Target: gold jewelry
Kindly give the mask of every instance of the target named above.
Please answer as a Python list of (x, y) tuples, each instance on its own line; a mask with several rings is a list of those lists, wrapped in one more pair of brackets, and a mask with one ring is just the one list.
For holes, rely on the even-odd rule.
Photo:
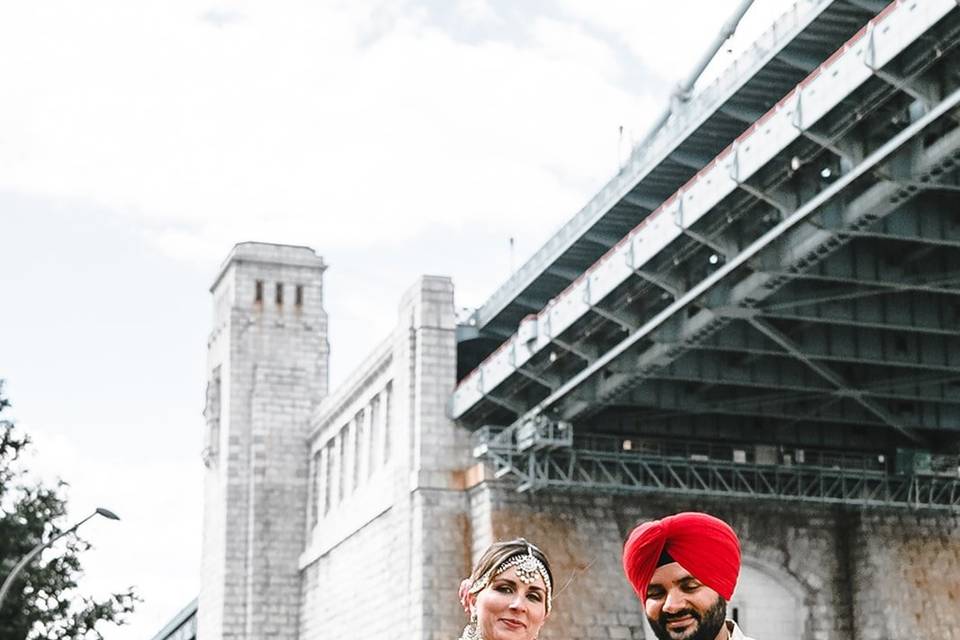
[(476, 611), (473, 611), (470, 622), (465, 626), (459, 640), (484, 640), (478, 626), (478, 619)]
[(515, 566), (518, 578), (527, 585), (534, 584), (538, 575), (541, 577), (546, 587), (546, 613), (550, 612), (552, 605), (552, 586), (548, 571), (543, 563), (534, 555), (532, 546), (528, 543), (526, 553), (520, 553), (509, 557), (499, 565), (494, 567), (474, 582), (467, 593), (475, 594), (482, 590), (494, 578), (510, 568)]

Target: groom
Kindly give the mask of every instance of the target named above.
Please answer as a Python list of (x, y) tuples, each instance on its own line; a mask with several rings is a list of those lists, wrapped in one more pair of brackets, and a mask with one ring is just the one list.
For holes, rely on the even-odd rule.
[(740, 568), (740, 546), (737, 536), (728, 524), (705, 513), (685, 512), (641, 524), (631, 532), (625, 544), (623, 555), (624, 571), (643, 605), (647, 619), (659, 640), (749, 640), (734, 621), (726, 618), (726, 606), (733, 594)]

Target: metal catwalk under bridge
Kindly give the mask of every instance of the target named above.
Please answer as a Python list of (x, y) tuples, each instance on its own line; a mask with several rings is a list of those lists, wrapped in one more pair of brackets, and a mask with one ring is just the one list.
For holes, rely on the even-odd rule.
[[(960, 101), (960, 8), (951, 0), (892, 2), (791, 90), (542, 308), (522, 319), (513, 334), (459, 383), (451, 403), (451, 415), (478, 434), (477, 452), (493, 462), (498, 473), (515, 475), (520, 489), (556, 486), (602, 490), (658, 490), (957, 509), (957, 468), (929, 469), (932, 456), (956, 454), (960, 431), (960, 129), (957, 118)], [(598, 433), (638, 444), (682, 441), (737, 444), (740, 458), (672, 458), (630, 448), (594, 451), (578, 440)], [(797, 464), (797, 452), (837, 450), (885, 461), (880, 469), (841, 470)], [(517, 434), (555, 431), (559, 425), (570, 434), (559, 442), (534, 448)], [(642, 474), (631, 466), (640, 455), (647, 467)]]

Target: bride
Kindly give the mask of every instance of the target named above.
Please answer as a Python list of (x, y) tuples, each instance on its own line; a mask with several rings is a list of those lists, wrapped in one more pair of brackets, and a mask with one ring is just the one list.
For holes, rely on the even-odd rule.
[(546, 556), (539, 548), (520, 537), (512, 541), (494, 543), (482, 554), (470, 577), (461, 582), (460, 593), (461, 603), (470, 615), (470, 623), (465, 627), (460, 640), (535, 640), (551, 609), (552, 589), (552, 576)]

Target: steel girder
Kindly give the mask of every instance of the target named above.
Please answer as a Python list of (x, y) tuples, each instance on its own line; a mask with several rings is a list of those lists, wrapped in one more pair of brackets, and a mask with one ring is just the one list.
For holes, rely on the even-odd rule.
[[(806, 357), (814, 360), (859, 366), (883, 367), (891, 370), (900, 368), (905, 375), (921, 372), (940, 372), (954, 378), (960, 378), (960, 336), (953, 334), (920, 336), (890, 331), (898, 325), (877, 323), (884, 327), (881, 331), (873, 327), (851, 327), (840, 324), (811, 323), (803, 329), (803, 350)], [(725, 369), (732, 368), (730, 375), (735, 375), (740, 366), (765, 361), (775, 362), (788, 355), (780, 348), (744, 322), (733, 322), (719, 334), (692, 347), (702, 354), (714, 353), (723, 354), (719, 359)], [(792, 380), (800, 380), (804, 369), (789, 373)]]
[(641, 407), (619, 406), (608, 410), (576, 426), (578, 433), (594, 433), (617, 434), (625, 438), (704, 443), (735, 443), (750, 450), (757, 444), (776, 442), (778, 447), (803, 447), (819, 449), (838, 449), (853, 453), (860, 452), (888, 453), (902, 444), (895, 433), (868, 425), (852, 425), (848, 428), (840, 428), (834, 423), (808, 421), (787, 421), (775, 416), (763, 415), (744, 415), (674, 411), (659, 411)]
[[(876, 186), (886, 186), (895, 191), (876, 194), (881, 198), (889, 197), (891, 202), (881, 203), (885, 209), (884, 214), (888, 216), (895, 205), (909, 202), (920, 190), (903, 187), (905, 181), (911, 184), (928, 184), (936, 182), (943, 176), (943, 171), (937, 167), (928, 175), (918, 175), (915, 167), (911, 166), (911, 154), (916, 151), (910, 147), (915, 145), (906, 145), (881, 163), (873, 163), (867, 168), (869, 172), (850, 171), (841, 179), (849, 185), (840, 196), (834, 191), (828, 202), (812, 215), (801, 217), (804, 224), (814, 227), (817, 232), (800, 239), (794, 230), (773, 242), (756, 259), (752, 256), (741, 272), (747, 269), (756, 270), (754, 284), (743, 282), (748, 286), (775, 291), (781, 288), (787, 282), (798, 277), (809, 270), (810, 265), (814, 265), (837, 248), (850, 242), (850, 235), (870, 227), (878, 218), (869, 211), (860, 212), (861, 219), (852, 225), (844, 217), (852, 209), (841, 200), (861, 195), (865, 185), (872, 183)], [(618, 333), (634, 334), (643, 333), (643, 327), (638, 331), (633, 329), (638, 326), (640, 319), (650, 318), (649, 296), (635, 290), (632, 295), (639, 293), (649, 300), (644, 304), (647, 310), (634, 313), (622, 305), (623, 299), (592, 301), (591, 306), (593, 318), (585, 318), (574, 328), (566, 331), (564, 335), (556, 335), (556, 331), (550, 329), (549, 320), (542, 328), (552, 336), (554, 346), (565, 352), (572, 354), (582, 362), (588, 364), (588, 375), (605, 366), (609, 357), (620, 345), (616, 344)], [(742, 242), (738, 243), (735, 235), (731, 243), (730, 238), (720, 238), (713, 232), (703, 233), (692, 227), (684, 226), (684, 232), (690, 239), (685, 245), (679, 245), (679, 251), (674, 253), (673, 262), (696, 260), (698, 247), (706, 247), (706, 251), (716, 251), (710, 256), (711, 264), (716, 263), (718, 254), (722, 254), (717, 272), (730, 272), (730, 263), (744, 265), (743, 253), (732, 254), (742, 248)], [(723, 298), (722, 287), (710, 287), (708, 299), (703, 301), (690, 298), (691, 284), (704, 275), (692, 273), (686, 276), (686, 281), (679, 281), (670, 274), (656, 273), (650, 274), (644, 269), (637, 268), (636, 274), (649, 288), (674, 281), (664, 292), (663, 296), (668, 297), (682, 294), (692, 310), (701, 305), (717, 311), (720, 316), (742, 313), (742, 309), (732, 305), (718, 308), (715, 299)], [(771, 187), (762, 174), (757, 175), (757, 184), (740, 183), (742, 187), (750, 187), (744, 192), (756, 202), (767, 203), (766, 195), (774, 196), (768, 201), (781, 203), (774, 209), (781, 219), (794, 208), (806, 202), (805, 207), (832, 189), (833, 184), (819, 191), (807, 189), (805, 200), (797, 200), (793, 203), (783, 201), (776, 192), (784, 189)], [(578, 366), (564, 366), (548, 372), (542, 363), (517, 359), (517, 363), (524, 363), (524, 370), (544, 379), (560, 377), (569, 379), (570, 372)], [(673, 315), (661, 323), (650, 337), (656, 342), (664, 330), (675, 333), (670, 325), (680, 325), (679, 315)], [(949, 48), (951, 29), (945, 29), (939, 40), (934, 40), (938, 47), (932, 55), (934, 60)], [(495, 394), (502, 398), (508, 395), (516, 395), (519, 389), (496, 389)], [(542, 399), (536, 392), (532, 394), (524, 392), (525, 397), (520, 404), (529, 403), (532, 399), (536, 402)], [(556, 393), (562, 393), (569, 388), (569, 382), (546, 398), (547, 404), (552, 404)], [(895, 102), (890, 96), (896, 97), (896, 88), (886, 87), (878, 90)], [(919, 69), (922, 73), (929, 67), (929, 63), (897, 66)], [(893, 179), (877, 183), (876, 173), (891, 175)], [(795, 266), (788, 271), (783, 269), (778, 272), (776, 267), (793, 262)], [(804, 151), (805, 162), (812, 158), (809, 151)], [(482, 375), (479, 380), (482, 386), (494, 391), (489, 385), (484, 384)], [(697, 284), (696, 288), (707, 283), (708, 277)], [(628, 291), (625, 300), (628, 305), (632, 296)], [(662, 317), (658, 312), (653, 318), (655, 322)], [(797, 103), (797, 117), (801, 102), (798, 96)], [(863, 204), (865, 198), (857, 197), (857, 202)], [(787, 256), (776, 255), (781, 251), (787, 251)], [(873, 43), (872, 34), (868, 34), (868, 42)], [(733, 167), (738, 166), (735, 152)], [(791, 162), (788, 149), (785, 160)], [(728, 223), (733, 217), (729, 212), (727, 216)], [(722, 286), (729, 287), (730, 278)], [(707, 223), (715, 218), (703, 218)], [(807, 251), (807, 256), (795, 255)], [(550, 353), (551, 363), (556, 354)], [(791, 254), (798, 259), (791, 262)], [(564, 358), (560, 358), (560, 365), (564, 365)], [(776, 218), (771, 218), (771, 225), (776, 222)], [(930, 117), (924, 116), (927, 122), (931, 121)], [(795, 195), (803, 196), (799, 190)], [(568, 381), (577, 384), (576, 379)], [(871, 89), (872, 96), (877, 90)], [(587, 290), (587, 300), (591, 296)], [(844, 146), (841, 140), (837, 145)], [(832, 131), (826, 126), (827, 133)], [(535, 378), (526, 376), (530, 381)], [(944, 291), (948, 287), (939, 287)], [(837, 120), (832, 115), (829, 119)], [(591, 284), (588, 279), (584, 284)], [(603, 325), (611, 325), (609, 329)], [(784, 250), (781, 245), (787, 245)], [(769, 237), (769, 233), (762, 237)], [(553, 390), (553, 383), (549, 388)], [(864, 166), (862, 162), (858, 167)]]
[(518, 479), (521, 492), (552, 488), (599, 491), (717, 496), (725, 498), (766, 499), (873, 507), (922, 509), (960, 511), (960, 477), (917, 474), (898, 474), (862, 469), (800, 465), (764, 465), (715, 460), (702, 460), (653, 455), (629, 451), (615, 452), (576, 448), (554, 451), (532, 451), (522, 454), (494, 447), (483, 452), (491, 460), (496, 476), (511, 475)]
[[(938, 44), (927, 62), (897, 61), (860, 90), (860, 97), (837, 108), (757, 174), (739, 183), (739, 189), (699, 223), (684, 225), (682, 206), (676, 218), (684, 236), (607, 297), (594, 300), (586, 288), (589, 313), (562, 334), (548, 333), (555, 348), (516, 365), (517, 376), (486, 395), (492, 408), (467, 417), (474, 425), (486, 415), (509, 426), (484, 453), (501, 473), (517, 476), (522, 490), (551, 486), (622, 491), (650, 490), (784, 498), (776, 473), (806, 483), (794, 470), (748, 470), (769, 489), (730, 485), (728, 461), (689, 461), (709, 483), (610, 482), (614, 469), (634, 463), (629, 452), (597, 452), (577, 446), (518, 453), (513, 436), (523, 422), (550, 417), (601, 431), (615, 419), (620, 433), (650, 432), (751, 435), (737, 423), (761, 425), (770, 435), (754, 433), (752, 442), (781, 442), (787, 433), (815, 433), (829, 441), (890, 448), (911, 441), (934, 447), (931, 437), (960, 432), (960, 252), (960, 217), (951, 212), (959, 198), (960, 129), (956, 128), (960, 92), (954, 81), (930, 82), (943, 74), (931, 68), (955, 43), (956, 25), (950, 24), (927, 40)], [(920, 505), (956, 509), (956, 483), (881, 474), (849, 489), (832, 475), (827, 490), (808, 499), (859, 504)], [(698, 261), (711, 266), (683, 272), (682, 267)], [(877, 432), (873, 443), (859, 435), (865, 429)], [(748, 223), (760, 231), (746, 236), (740, 230)], [(638, 427), (624, 427), (623, 415), (630, 415)], [(857, 123), (873, 109), (876, 122)], [(671, 461), (671, 478), (680, 469)]]
[[(725, 76), (684, 106), (650, 144), (635, 150), (631, 161), (582, 209), (552, 237), (494, 293), (476, 313), (476, 325), (493, 336), (508, 335), (526, 311), (516, 298), (534, 293), (538, 297), (551, 298), (565, 286), (552, 279), (557, 267), (566, 268), (573, 264), (580, 273), (703, 166), (697, 159), (712, 158), (775, 103), (811, 70), (796, 66), (796, 60), (821, 61), (840, 46), (878, 12), (867, 6), (852, 5), (838, 0), (814, 0), (793, 6)], [(586, 235), (594, 230), (610, 241), (602, 244), (587, 240)]]
[[(865, 190), (827, 225), (813, 224), (796, 226), (773, 246), (778, 250), (751, 264), (759, 269), (735, 284), (717, 288), (710, 295), (710, 304), (686, 319), (678, 315), (670, 319), (668, 339), (659, 339), (624, 367), (621, 361), (616, 377), (602, 385), (600, 396), (577, 401), (563, 413), (569, 420), (612, 403), (611, 399), (645, 378), (654, 377), (656, 369), (676, 359), (687, 349), (698, 348), (732, 320), (746, 320), (770, 331), (770, 321), (826, 325), (820, 333), (814, 332), (791, 354), (804, 361), (829, 360), (862, 364), (882, 364), (912, 368), (956, 371), (956, 318), (944, 317), (942, 302), (930, 296), (955, 294), (954, 277), (916, 281), (888, 263), (889, 259), (868, 247), (837, 252), (854, 238), (857, 231), (897, 209), (900, 184), (885, 180)], [(937, 161), (950, 160), (950, 150), (956, 148), (960, 134), (954, 131), (916, 161), (919, 180), (939, 169)], [(557, 338), (554, 343), (595, 368), (601, 352), (594, 346), (567, 342)], [(810, 285), (809, 297), (776, 296), (785, 285), (798, 282)], [(527, 378), (550, 381), (545, 385), (556, 395), (560, 378), (555, 374), (526, 371)], [(935, 340), (922, 343), (883, 330), (936, 335)], [(914, 228), (940, 229), (939, 233), (912, 236), (918, 239), (933, 235), (935, 241), (947, 235), (943, 226), (911, 222)], [(782, 344), (772, 351), (768, 339), (764, 352), (770, 355), (789, 353)], [(617, 324), (627, 331), (637, 325), (617, 317)], [(825, 375), (841, 391), (848, 388), (829, 374)], [(599, 312), (602, 317), (611, 320), (612, 312)], [(522, 413), (522, 403), (510, 407)], [(841, 291), (824, 285), (845, 287)], [(904, 228), (901, 216), (897, 226)], [(861, 330), (851, 334), (849, 327)]]
[[(657, 326), (701, 296), (705, 296), (707, 304), (688, 317), (676, 316), (678, 340), (664, 343), (656, 343), (631, 358), (635, 360), (624, 368), (633, 373), (617, 379), (618, 384), (609, 384), (597, 403), (578, 403), (564, 412), (565, 419), (574, 419), (607, 403), (686, 351), (703, 341), (734, 319), (750, 319), (756, 328), (768, 326), (757, 321), (755, 308), (790, 281), (800, 277), (849, 241), (844, 231), (866, 228), (896, 210), (903, 200), (899, 184), (891, 182), (875, 183), (846, 205), (829, 227), (808, 224), (798, 225), (857, 178), (883, 161), (937, 118), (928, 115), (926, 121), (920, 121), (889, 143), (882, 156), (862, 162), (860, 176), (852, 172), (815, 197), (737, 257), (684, 295), (658, 322)], [(913, 159), (915, 170), (914, 177), (919, 181), (935, 172), (940, 173), (945, 162), (952, 163), (954, 152), (960, 149), (960, 129), (955, 129)], [(648, 322), (539, 404), (541, 408), (561, 399), (604, 366), (615, 360), (654, 328)], [(760, 270), (750, 272), (738, 282), (714, 287), (725, 276), (749, 260)], [(960, 98), (959, 89), (948, 102), (941, 103), (941, 115), (954, 109)], [(822, 374), (840, 390), (846, 387), (825, 370)], [(794, 355), (804, 358), (802, 347)]]

